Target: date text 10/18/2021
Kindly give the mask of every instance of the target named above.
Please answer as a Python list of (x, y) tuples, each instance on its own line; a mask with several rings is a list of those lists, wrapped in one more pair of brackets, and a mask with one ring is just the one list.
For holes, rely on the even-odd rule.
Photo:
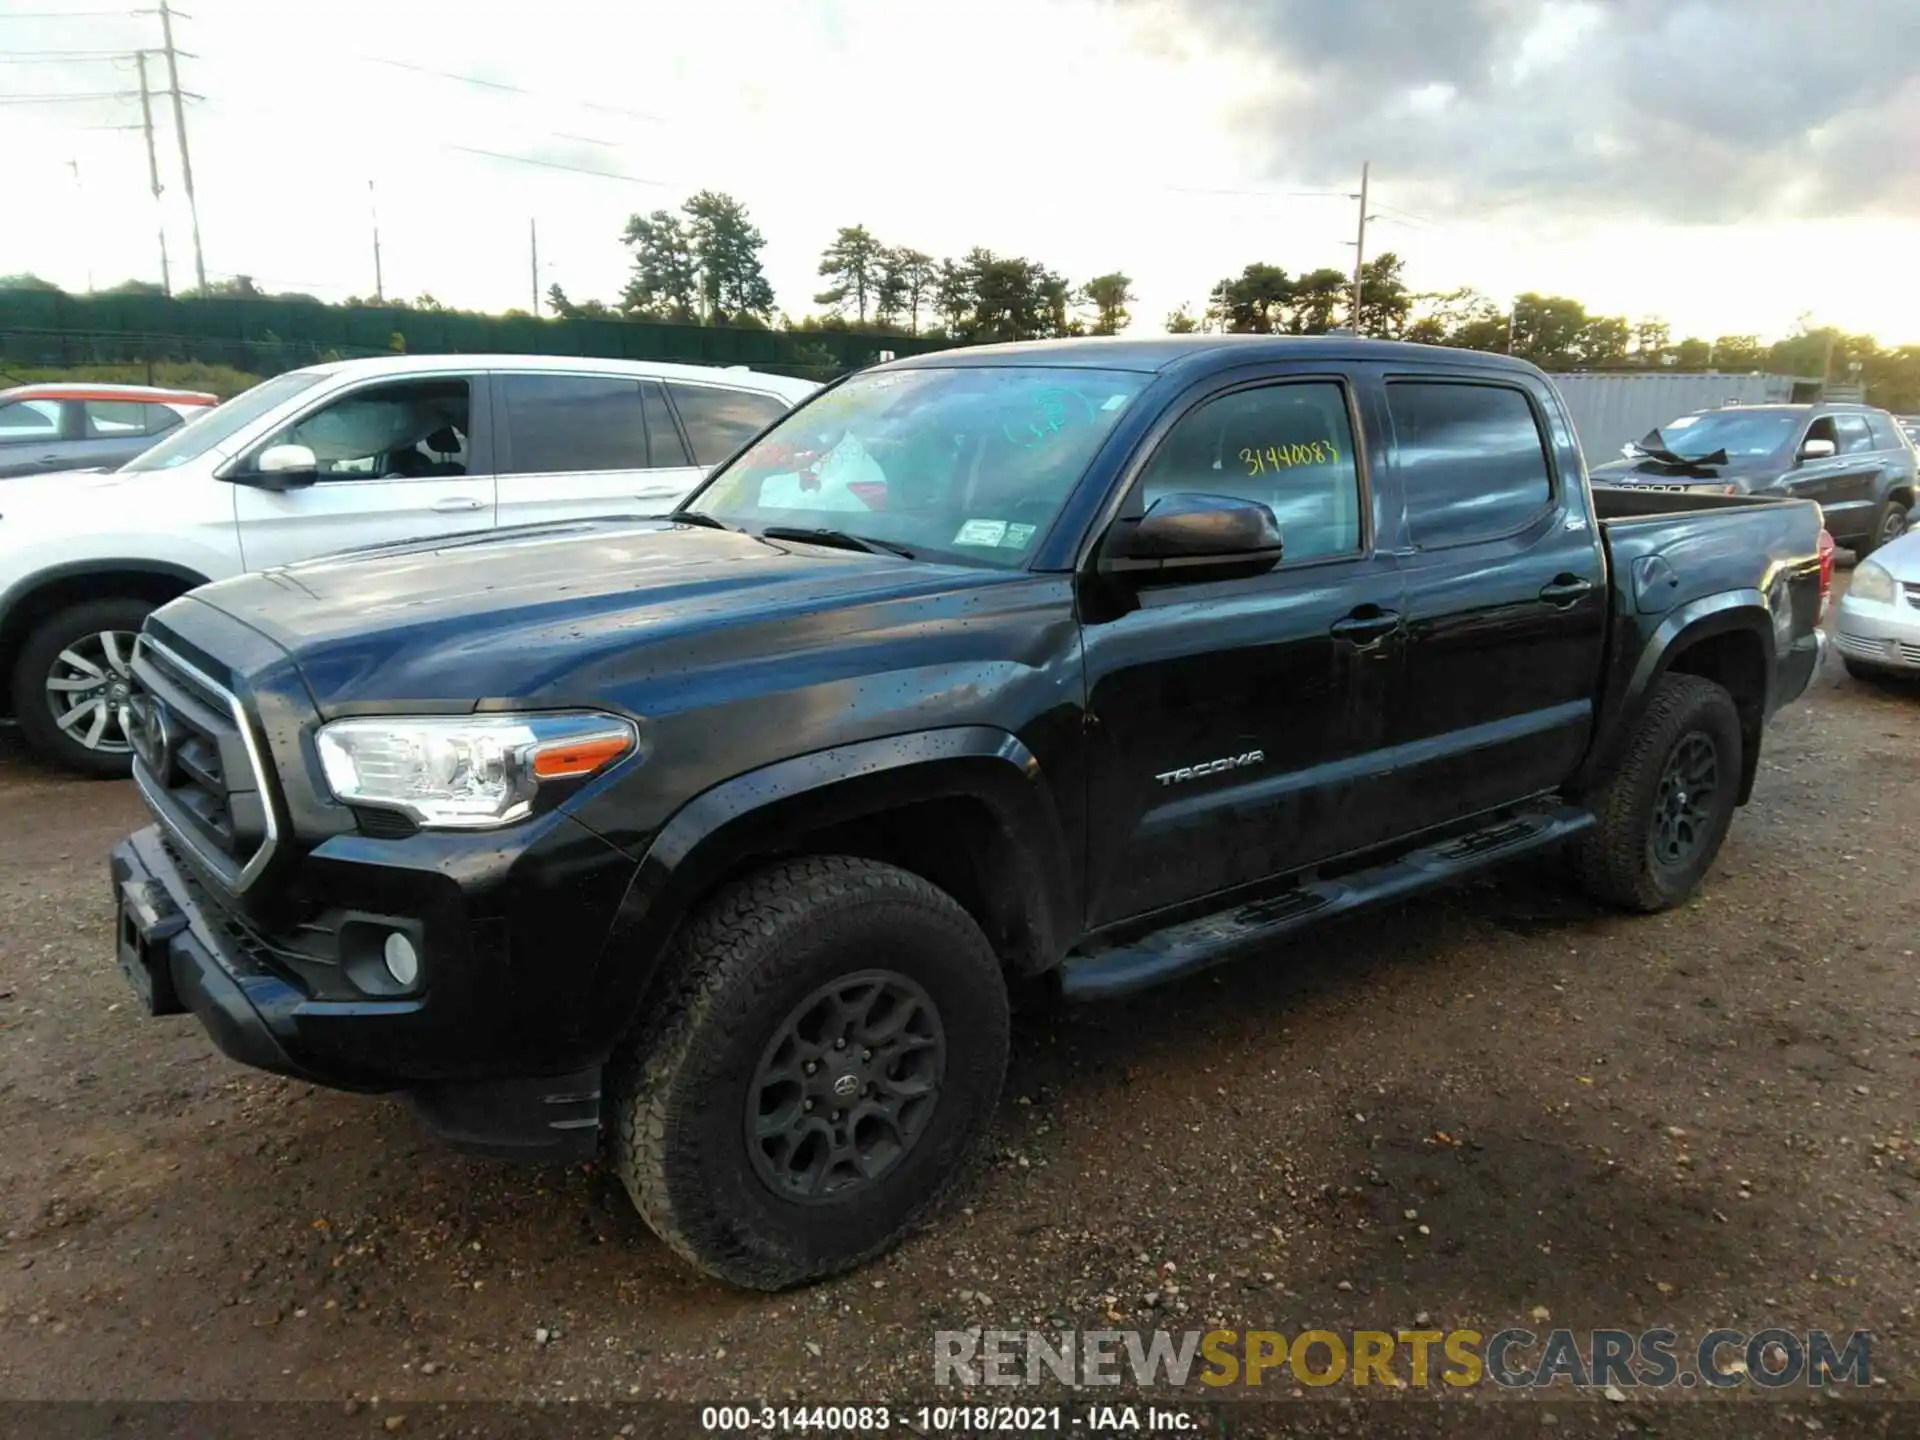
[(823, 1433), (830, 1434), (885, 1433), (897, 1427), (922, 1435), (982, 1433), (1035, 1433), (1056, 1435), (1077, 1430), (1091, 1434), (1148, 1433), (1184, 1433), (1202, 1429), (1203, 1419), (1180, 1407), (1142, 1404), (1104, 1404), (1035, 1406), (960, 1404), (899, 1407), (880, 1405), (770, 1406), (727, 1405), (702, 1407), (701, 1429), (716, 1433)]

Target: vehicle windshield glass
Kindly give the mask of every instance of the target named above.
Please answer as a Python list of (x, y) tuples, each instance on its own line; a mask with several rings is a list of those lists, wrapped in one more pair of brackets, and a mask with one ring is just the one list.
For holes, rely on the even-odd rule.
[(195, 460), (292, 397), (318, 383), (324, 376), (307, 372), (290, 372), (267, 380), (218, 405), (205, 410), (153, 446), (119, 468), (123, 473), (169, 469)]
[(1660, 427), (1660, 434), (1670, 452), (1694, 460), (1724, 449), (1729, 458), (1769, 456), (1787, 445), (1802, 416), (1794, 412), (1722, 410), (1683, 416)]
[(970, 366), (886, 371), (855, 377), (795, 411), (724, 469), (684, 509), (757, 533), (769, 526), (840, 531), (939, 560), (1014, 569), (1023, 564), (1126, 407), (1153, 377), (1144, 373), (1035, 366)]

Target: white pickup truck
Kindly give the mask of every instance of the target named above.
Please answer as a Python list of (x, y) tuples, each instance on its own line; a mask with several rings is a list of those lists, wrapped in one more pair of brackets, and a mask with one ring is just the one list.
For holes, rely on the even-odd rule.
[(129, 773), (130, 753), (122, 722), (133, 640), (148, 611), (203, 583), (347, 549), (528, 523), (670, 510), (703, 474), (816, 388), (812, 382), (746, 370), (562, 357), (436, 355), (347, 361), (292, 371), (265, 381), (181, 428), (116, 471), (25, 476), (0, 482), (0, 677), (7, 679), (11, 713), (34, 750), (75, 772), (107, 778)]

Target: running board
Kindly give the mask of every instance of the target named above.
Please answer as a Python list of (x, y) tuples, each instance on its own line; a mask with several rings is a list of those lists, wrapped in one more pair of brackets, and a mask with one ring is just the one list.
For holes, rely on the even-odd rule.
[(1550, 848), (1594, 825), (1593, 815), (1578, 807), (1557, 807), (1512, 815), (1468, 834), (1433, 843), (1375, 867), (1332, 879), (1313, 881), (1275, 897), (1249, 903), (1155, 931), (1123, 944), (1102, 946), (1068, 955), (1058, 975), (1063, 997), (1075, 1001), (1116, 998), (1231, 960), (1304, 926), (1368, 906), (1425, 891), (1521, 855)]

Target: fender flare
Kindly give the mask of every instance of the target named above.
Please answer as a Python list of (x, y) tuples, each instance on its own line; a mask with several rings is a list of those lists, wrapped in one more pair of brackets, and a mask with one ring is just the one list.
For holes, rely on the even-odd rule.
[[(1662, 621), (1639, 652), (1623, 692), (1604, 709), (1599, 720), (1600, 732), (1607, 739), (1591, 753), (1578, 778), (1577, 788), (1584, 791), (1609, 768), (1639, 720), (1655, 683), (1670, 670), (1674, 659), (1698, 643), (1727, 633), (1751, 633), (1760, 641), (1765, 661), (1767, 693), (1758, 723), (1773, 711), (1772, 693), (1777, 682), (1779, 659), (1772, 611), (1760, 589), (1748, 587), (1707, 595), (1674, 608)], [(1758, 745), (1745, 746), (1740, 794), (1742, 802), (1749, 796), (1758, 762)]]
[(718, 880), (756, 854), (776, 854), (816, 831), (930, 799), (967, 798), (985, 805), (1013, 859), (1002, 871), (1014, 879), (1011, 903), (1021, 936), (1012, 969), (1035, 972), (1054, 960), (1078, 928), (1076, 875), (1058, 812), (1037, 758), (1017, 736), (993, 726), (963, 726), (860, 741), (776, 762), (715, 785), (688, 802), (658, 831), (641, 859), (596, 966), (595, 989), (616, 1029), (601, 1038), (610, 1046), (627, 1030), (683, 917)]
[(12, 620), (21, 602), (38, 590), (61, 581), (93, 575), (137, 575), (167, 578), (179, 581), (189, 590), (211, 582), (209, 578), (185, 566), (165, 561), (129, 557), (65, 562), (37, 570), (9, 587), (0, 598), (0, 631), (4, 631)]

